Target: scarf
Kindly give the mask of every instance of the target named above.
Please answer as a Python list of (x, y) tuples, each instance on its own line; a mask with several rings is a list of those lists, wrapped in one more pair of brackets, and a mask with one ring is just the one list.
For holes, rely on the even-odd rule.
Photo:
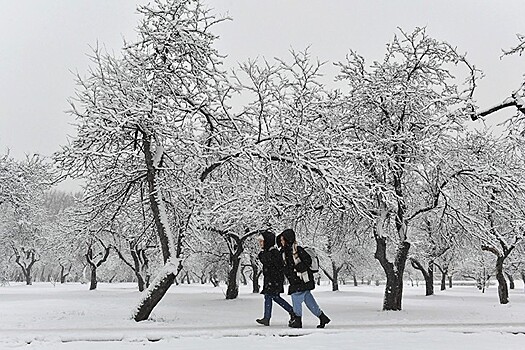
[[(301, 262), (301, 259), (299, 257), (297, 248), (297, 244), (295, 241), (294, 244), (292, 246), (292, 250), (294, 262), (295, 266), (296, 265)], [(309, 275), (307, 271), (301, 273), (296, 271), (297, 275), (302, 281), (306, 283), (310, 281)]]

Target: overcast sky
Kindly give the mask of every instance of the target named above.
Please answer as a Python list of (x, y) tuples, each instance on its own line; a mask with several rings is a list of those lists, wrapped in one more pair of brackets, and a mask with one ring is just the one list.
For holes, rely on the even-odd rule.
[[(386, 43), (390, 41), (399, 27), (410, 32), (417, 26), (426, 26), (428, 34), (435, 38), (447, 41), (467, 53), (470, 61), (485, 72), (486, 77), (480, 84), (476, 97), (480, 106), (489, 106), (498, 102), (519, 86), (525, 69), (525, 57), (500, 58), (502, 48), (508, 48), (517, 43), (515, 33), (525, 33), (522, 16), (525, 12), (525, 0), (490, 1), (476, 0), (365, 0), (361, 1), (331, 0), (208, 0), (208, 4), (220, 14), (229, 14), (234, 20), (218, 25), (215, 32), (221, 36), (218, 46), (222, 53), (227, 54), (229, 65), (255, 57), (284, 57), (290, 48), (300, 50), (310, 45), (312, 54), (324, 61), (342, 61), (349, 49), (354, 49), (370, 61), (382, 57)], [(139, 18), (135, 11), (136, 5), (148, 1), (118, 0), (0, 0), (0, 155), (9, 149), (12, 156), (20, 158), (27, 154), (38, 153), (49, 156), (66, 142), (67, 134), (73, 134), (72, 119), (65, 112), (68, 108), (67, 99), (74, 95), (74, 72), (86, 73), (89, 62), (86, 56), (97, 42), (114, 51), (120, 50), (123, 37), (130, 41), (135, 38), (135, 28)]]

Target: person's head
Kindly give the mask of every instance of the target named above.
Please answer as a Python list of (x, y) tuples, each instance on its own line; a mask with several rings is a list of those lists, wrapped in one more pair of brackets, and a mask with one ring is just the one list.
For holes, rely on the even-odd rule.
[(293, 230), (294, 229), (288, 228), (290, 229), (286, 229), (279, 235), (280, 237), (280, 244), (283, 246), (291, 246), (295, 241), (296, 240), (295, 233)]
[(275, 240), (275, 235), (272, 231), (264, 230), (258, 237), (259, 244), (261, 248), (267, 250), (274, 246), (275, 244), (276, 238)]
[(260, 248), (263, 249), (264, 247), (264, 237), (261, 235), (260, 234), (257, 238), (257, 241)]

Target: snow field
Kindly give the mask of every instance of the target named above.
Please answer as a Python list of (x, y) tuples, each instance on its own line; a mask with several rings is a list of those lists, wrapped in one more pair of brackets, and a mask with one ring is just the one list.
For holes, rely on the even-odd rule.
[(403, 312), (381, 312), (383, 286), (341, 286), (341, 292), (332, 292), (327, 284), (319, 287), (313, 292), (321, 307), (333, 321), (323, 330), (315, 329), (318, 320), (304, 307), (303, 329), (291, 329), (286, 326), (288, 315), (275, 304), (270, 327), (260, 326), (253, 321), (262, 315), (262, 295), (250, 293), (250, 286), (242, 286), (237, 300), (224, 300), (225, 285), (214, 289), (211, 285), (174, 285), (155, 310), (150, 320), (138, 323), (131, 319), (131, 313), (141, 295), (134, 284), (99, 284), (99, 290), (89, 291), (87, 285), (38, 283), (32, 286), (13, 284), (0, 288), (0, 349), (214, 349), (274, 349), (279, 346), (288, 349), (373, 349), (379, 350), (416, 349), (523, 349), (525, 342), (525, 294), (521, 285), (510, 291), (510, 304), (499, 305), (496, 286), (492, 286), (483, 294), (473, 286), (457, 286), (429, 297), (424, 297), (424, 287), (405, 286)]

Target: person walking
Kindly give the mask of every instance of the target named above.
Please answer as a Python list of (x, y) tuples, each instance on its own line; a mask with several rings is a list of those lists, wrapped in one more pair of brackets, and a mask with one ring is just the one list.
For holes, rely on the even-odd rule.
[(293, 310), (295, 317), (290, 321), (289, 326), (293, 328), (302, 328), (302, 303), (304, 302), (307, 307), (315, 316), (319, 318), (320, 322), (317, 328), (323, 328), (331, 321), (320, 308), (311, 292), (315, 287), (315, 283), (313, 273), (310, 268), (312, 261), (311, 257), (302, 247), (297, 244), (295, 232), (291, 229), (285, 229), (278, 237), (281, 248), (282, 258), (284, 262), (284, 273), (289, 282), (288, 294), (292, 297)]
[(258, 255), (258, 258), (261, 262), (263, 266), (263, 289), (260, 293), (264, 295), (264, 316), (260, 319), (256, 319), (257, 323), (267, 326), (270, 326), (270, 319), (272, 315), (272, 306), (274, 301), (290, 314), (290, 323), (295, 317), (292, 306), (279, 295), (284, 292), (283, 283), (284, 285), (283, 261), (280, 252), (275, 246), (276, 240), (273, 232), (267, 230), (257, 237), (261, 251)]

